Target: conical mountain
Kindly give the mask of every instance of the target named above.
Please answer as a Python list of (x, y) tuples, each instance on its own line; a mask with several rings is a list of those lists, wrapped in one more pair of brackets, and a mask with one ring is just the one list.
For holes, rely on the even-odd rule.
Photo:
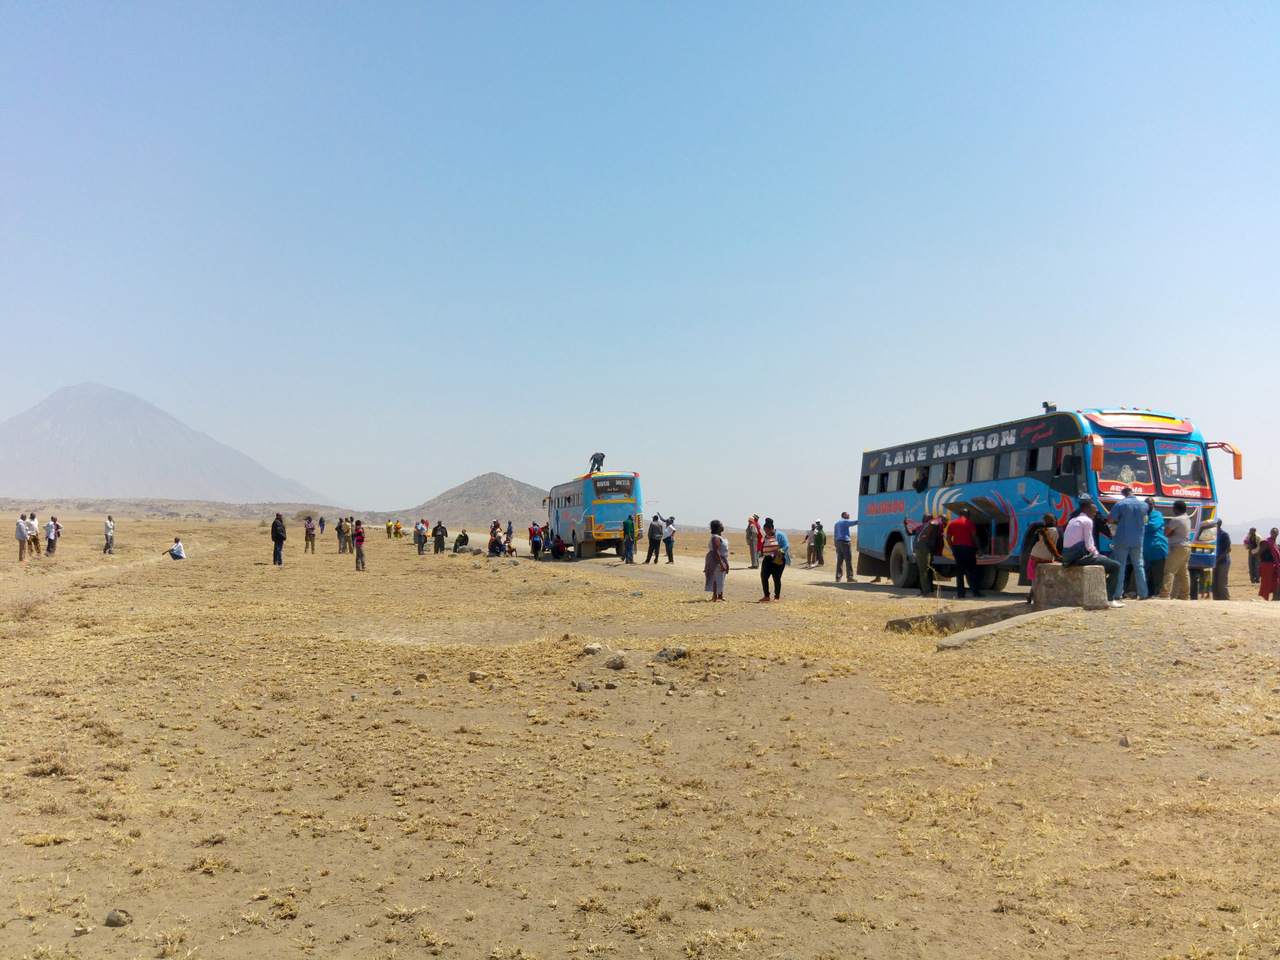
[(86, 383), (60, 389), (35, 407), (0, 424), (0, 489), (5, 495), (41, 498), (155, 498), (220, 501), (229, 503), (318, 502), (324, 499), (301, 484), (274, 474), (248, 456), (193, 429), (153, 405), (131, 394), (98, 384)]
[(542, 502), (547, 493), (541, 489), (494, 472), (490, 472), (474, 478), (449, 490), (426, 502), (393, 515), (411, 522), (421, 518), (433, 523), (440, 519), (451, 527), (487, 528), (490, 521), (497, 519), (505, 526), (508, 520), (514, 521), (518, 529), (523, 529), (529, 522), (546, 517), (546, 509)]

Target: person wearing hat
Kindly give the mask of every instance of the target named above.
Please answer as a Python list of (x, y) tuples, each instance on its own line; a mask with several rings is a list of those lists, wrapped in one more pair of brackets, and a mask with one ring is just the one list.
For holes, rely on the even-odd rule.
[(750, 569), (757, 569), (759, 565), (759, 552), (761, 544), (761, 535), (758, 514), (753, 514), (749, 519), (745, 532), (750, 558)]
[(316, 541), (316, 525), (311, 515), (309, 515), (305, 518), (304, 525), (304, 554), (310, 551), (314, 556)]
[(827, 537), (821, 520), (817, 520), (816, 525), (815, 544), (816, 566), (820, 567), (824, 566), (824, 551), (827, 540)]

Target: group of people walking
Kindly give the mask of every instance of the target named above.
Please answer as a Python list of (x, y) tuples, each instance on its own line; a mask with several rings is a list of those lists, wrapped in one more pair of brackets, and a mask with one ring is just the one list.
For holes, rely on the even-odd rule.
[(41, 536), (42, 528), (45, 538), (44, 554), (50, 556), (55, 553), (58, 539), (61, 535), (62, 527), (58, 522), (56, 517), (52, 517), (41, 527), (35, 511), (21, 515), (15, 526), (15, 539), (18, 544), (19, 562), (24, 562), (30, 557), (40, 557), (42, 553), (41, 548)]

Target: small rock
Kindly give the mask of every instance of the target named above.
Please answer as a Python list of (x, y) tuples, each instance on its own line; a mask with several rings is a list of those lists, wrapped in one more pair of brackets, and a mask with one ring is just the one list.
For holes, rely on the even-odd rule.
[(588, 581), (584, 581), (584, 586), (589, 586), (591, 585), (591, 581), (587, 580)]
[(651, 682), (655, 685), (664, 685), (668, 683), (668, 681), (665, 677), (654, 675)]
[(350, 697), (351, 701), (354, 702), (358, 700), (358, 695), (354, 694), (351, 694)]
[(607, 681), (604, 685), (606, 690), (613, 690), (617, 689), (618, 685), (615, 681)]
[(633, 597), (641, 597), (644, 595), (642, 590), (633, 591), (630, 595)]
[(714, 692), (715, 696), (722, 697), (726, 696), (726, 691), (722, 688), (717, 687)]
[(414, 679), (417, 681), (424, 681), (429, 679), (429, 675), (424, 672), (420, 672), (416, 674)]
[(594, 746), (593, 742), (584, 740), (582, 743), (583, 750), (591, 750)]
[(669, 684), (669, 693), (670, 691), (674, 691), (678, 688), (677, 687), (676, 683), (674, 681)]
[(104, 922), (105, 926), (112, 927), (123, 927), (133, 922), (133, 918), (128, 911), (119, 909), (113, 909), (108, 914)]
[(73, 929), (73, 936), (81, 936), (86, 935), (94, 929), (91, 925), (87, 925), (84, 921), (79, 921)]
[(538, 715), (538, 709), (531, 709), (526, 712), (526, 718), (536, 718)]
[(392, 695), (394, 696), (398, 696), (402, 695), (402, 689), (398, 688), (394, 690), (393, 691)]
[(1129, 739), (1126, 735), (1122, 735), (1119, 742), (1119, 746), (1126, 748), (1130, 747), (1130, 743)]
[(665, 648), (658, 652), (654, 657), (655, 661), (671, 662), (688, 657), (686, 648), (674, 647), (676, 648)]
[(1197, 775), (1197, 779), (1202, 782), (1208, 782), (1210, 779), (1210, 774), (1203, 772)]
[(473, 569), (483, 569), (483, 564), (478, 561), (473, 561)]
[(597, 643), (584, 645), (583, 651), (584, 655), (599, 655), (604, 649), (604, 645)]
[(474, 670), (469, 672), (468, 678), (470, 682), (478, 682), (487, 679), (489, 675), (485, 672), (480, 670)]
[(607, 659), (604, 664), (606, 668), (614, 670), (620, 670), (625, 668), (626, 664), (626, 660), (625, 656), (621, 654), (617, 654)]
[(575, 686), (576, 691), (580, 693), (590, 693), (594, 688), (592, 683), (587, 681), (578, 681)]
[(676, 693), (674, 689), (668, 689), (666, 692), (666, 696), (670, 697), (671, 696), (675, 696), (675, 692)]
[(483, 551), (478, 548), (473, 548), (470, 553), (474, 556), (479, 556), (483, 555)]
[(514, 567), (519, 565), (519, 560), (512, 558), (507, 561), (508, 566)]

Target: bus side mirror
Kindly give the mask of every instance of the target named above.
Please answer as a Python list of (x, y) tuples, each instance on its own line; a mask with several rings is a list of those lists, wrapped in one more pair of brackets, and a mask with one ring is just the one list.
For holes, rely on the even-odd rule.
[(1094, 435), (1091, 439), (1090, 467), (1093, 472), (1099, 473), (1103, 470), (1104, 462), (1104, 447), (1100, 437)]
[(1239, 480), (1243, 479), (1243, 455), (1238, 451), (1233, 454), (1233, 469), (1234, 479)]

